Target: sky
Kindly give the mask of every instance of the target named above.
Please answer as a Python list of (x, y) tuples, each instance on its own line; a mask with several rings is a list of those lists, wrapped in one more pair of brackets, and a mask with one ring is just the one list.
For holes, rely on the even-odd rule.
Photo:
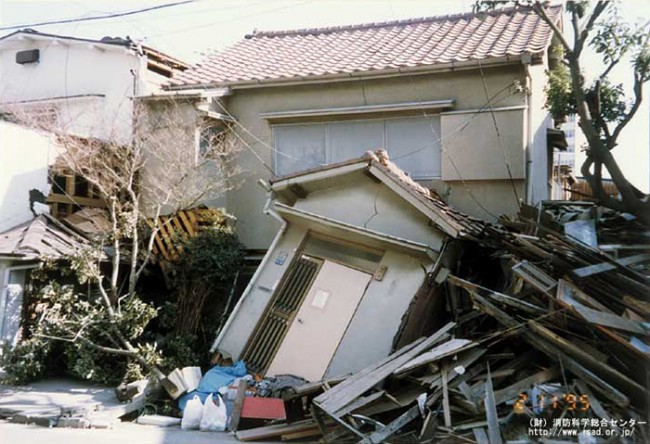
[[(199, 0), (194, 2), (123, 17), (101, 20), (32, 27), (42, 32), (98, 39), (108, 35), (132, 38), (190, 63), (196, 63), (207, 53), (227, 47), (255, 30), (282, 30), (344, 25), (457, 13), (471, 10), (474, 0)], [(39, 22), (84, 17), (123, 12), (178, 2), (174, 0), (0, 0), (0, 26), (28, 25)], [(646, 84), (645, 102), (632, 124), (624, 131), (619, 145), (614, 152), (625, 174), (636, 186), (647, 192), (650, 184), (650, 89)], [(650, 0), (621, 0), (624, 20), (647, 22), (650, 18)], [(609, 78), (614, 82), (630, 86), (630, 63), (623, 63)], [(588, 58), (587, 75), (597, 72), (599, 67), (594, 58)], [(0, 36), (14, 31), (2, 30)], [(578, 154), (578, 160), (584, 158)]]

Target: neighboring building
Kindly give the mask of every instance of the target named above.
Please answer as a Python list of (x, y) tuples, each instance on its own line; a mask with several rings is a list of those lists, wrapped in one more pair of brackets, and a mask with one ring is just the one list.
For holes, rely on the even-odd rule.
[[(193, 95), (196, 108), (216, 121), (237, 120), (231, 124), (248, 146), (240, 155), (239, 165), (247, 172), (242, 186), (228, 193), (225, 205), (238, 219), (238, 233), (250, 249), (267, 249), (278, 226), (259, 216), (266, 196), (255, 182), (357, 157), (365, 151), (384, 147), (395, 162), (420, 184), (437, 190), (449, 204), (477, 217), (492, 219), (503, 213), (516, 213), (520, 200), (533, 204), (550, 196), (551, 157), (545, 133), (551, 122), (544, 107), (545, 70), (549, 68), (552, 31), (528, 8), (496, 10), (481, 17), (465, 14), (343, 27), (257, 33), (177, 75), (168, 87), (170, 93)], [(553, 20), (561, 20), (561, 6), (550, 6), (547, 12)]]
[[(95, 40), (49, 34), (28, 29), (20, 30), (0, 38), (0, 113), (3, 119), (15, 121), (31, 127), (117, 144), (129, 144), (134, 131), (134, 96), (160, 91), (160, 85), (169, 80), (173, 73), (188, 68), (184, 63), (148, 47), (137, 44), (128, 39), (110, 38)], [(87, 181), (72, 174), (62, 174), (50, 177), (50, 194), (45, 190), (48, 178), (48, 168), (55, 161), (55, 155), (47, 148), (45, 140), (53, 140), (13, 125), (3, 125), (2, 176), (0, 180), (0, 201), (3, 205), (0, 222), (0, 232), (24, 222), (31, 214), (28, 190), (37, 189), (44, 193), (54, 216), (64, 218), (84, 207), (103, 206), (98, 194)], [(20, 218), (7, 209), (8, 204), (20, 209)], [(28, 176), (24, 169), (31, 169)]]
[(31, 220), (40, 211), (46, 210), (45, 203), (51, 188), (49, 181), (49, 169), (59, 152), (60, 148), (52, 136), (27, 128), (12, 123), (0, 121), (0, 142), (3, 146), (0, 150), (0, 233)]
[(566, 150), (554, 152), (554, 157), (553, 162), (555, 166), (567, 166), (573, 171), (575, 171), (575, 157), (577, 134), (581, 131), (577, 123), (577, 115), (571, 115), (567, 117), (567, 121), (561, 124), (560, 128), (564, 133), (567, 145)]
[(353, 373), (387, 356), (397, 343), (411, 341), (436, 330), (435, 315), (444, 311), (445, 295), (435, 283), (437, 275), (446, 276), (444, 267), (454, 267), (464, 239), (481, 239), (488, 224), (469, 217), (449, 207), (433, 193), (413, 181), (391, 161), (382, 149), (359, 158), (274, 179), (269, 186), (266, 210), (282, 223), (270, 248), (213, 346), (223, 356), (244, 360), (251, 371), (267, 375), (294, 374), (312, 381)]
[(131, 99), (135, 96), (155, 91), (176, 72), (188, 68), (183, 62), (127, 39), (105, 37), (100, 40), (87, 39), (43, 33), (26, 28), (0, 38), (0, 64), (2, 68), (0, 79), (0, 111), (33, 116), (41, 126), (53, 127), (69, 134), (128, 144), (132, 135), (133, 103)]

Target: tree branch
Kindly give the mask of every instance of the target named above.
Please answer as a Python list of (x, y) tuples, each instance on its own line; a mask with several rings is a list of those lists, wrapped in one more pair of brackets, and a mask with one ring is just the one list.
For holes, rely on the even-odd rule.
[(572, 49), (564, 37), (562, 32), (557, 25), (557, 24), (552, 21), (546, 12), (542, 3), (536, 1), (532, 6), (533, 9), (544, 22), (549, 25), (552, 30), (554, 34), (558, 39), (567, 53), (572, 53)]
[(600, 16), (607, 8), (610, 2), (606, 1), (599, 1), (594, 8), (594, 9), (586, 24), (580, 33), (580, 39), (583, 43), (586, 41), (589, 33), (594, 26), (597, 20)]
[[(95, 350), (100, 351), (106, 353), (119, 355), (131, 357), (136, 357), (137, 352), (130, 351), (126, 350), (103, 346), (96, 344), (88, 339), (82, 336), (75, 337), (74, 339), (65, 338), (57, 336), (52, 336), (40, 333), (35, 333), (34, 336), (41, 337), (54, 340), (73, 343), (77, 342), (77, 340), (83, 343), (83, 345), (87, 346)], [(71, 331), (70, 334), (74, 334)]]
[(640, 107), (643, 97), (643, 83), (639, 76), (635, 74), (634, 78), (635, 82), (633, 91), (634, 89), (635, 100), (630, 111), (626, 114), (624, 118), (615, 128), (611, 136), (608, 140), (607, 146), (609, 150), (610, 150), (616, 146), (616, 142), (619, 136), (622, 131), (632, 119)]

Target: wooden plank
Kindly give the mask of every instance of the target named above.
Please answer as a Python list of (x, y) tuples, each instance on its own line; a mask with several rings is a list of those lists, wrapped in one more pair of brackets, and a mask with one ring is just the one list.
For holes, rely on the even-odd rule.
[(627, 295), (623, 297), (623, 303), (645, 317), (650, 319), (650, 303), (643, 301), (637, 299)]
[(488, 295), (491, 299), (495, 301), (514, 308), (535, 316), (538, 316), (545, 313), (546, 310), (528, 302), (503, 294), (497, 292), (491, 291)]
[(418, 405), (416, 404), (382, 429), (374, 432), (364, 438), (363, 440), (359, 441), (359, 444), (377, 444), (385, 442), (389, 437), (408, 424), (420, 415), (420, 410)]
[(566, 301), (578, 314), (581, 317), (590, 323), (603, 326), (634, 333), (640, 335), (645, 335), (649, 333), (637, 322), (622, 317), (592, 309), (572, 300), (573, 301)]
[(474, 435), (476, 443), (479, 444), (490, 444), (487, 434), (484, 428), (473, 428), (472, 431)]
[(353, 412), (372, 403), (374, 401), (382, 397), (386, 393), (383, 391), (378, 391), (366, 396), (360, 397), (350, 403), (342, 409), (333, 413), (337, 416), (341, 417), (345, 415)]
[(570, 371), (611, 402), (623, 408), (630, 406), (630, 401), (628, 397), (610, 384), (600, 378), (592, 372), (583, 367), (575, 361), (565, 356), (562, 360), (563, 365)]
[(444, 419), (445, 427), (450, 428), (452, 425), (451, 420), (451, 416), (449, 400), (448, 383), (448, 369), (446, 364), (444, 362), (441, 370), (442, 388), (442, 397), (443, 415)]
[(319, 427), (313, 427), (315, 428), (297, 432), (290, 433), (281, 435), (281, 441), (288, 441), (295, 440), (313, 437), (317, 436), (321, 436), (322, 434), (318, 428)]
[(583, 292), (570, 282), (563, 279), (558, 280), (558, 286), (556, 294), (556, 299), (563, 300), (564, 296), (569, 296), (581, 303), (591, 308), (604, 312), (614, 314), (614, 312), (604, 305), (592, 297)]
[(317, 403), (322, 403), (345, 391), (349, 387), (354, 385), (357, 380), (365, 378), (370, 374), (379, 368), (402, 354), (411, 350), (424, 341), (424, 338), (421, 338), (402, 348), (384, 359), (372, 364), (369, 366), (349, 377), (334, 387), (326, 391), (314, 399)]
[(591, 355), (564, 338), (556, 334), (535, 321), (530, 320), (528, 324), (532, 332), (549, 341), (568, 355), (573, 357), (576, 361), (620, 387), (625, 389), (628, 394), (641, 394), (645, 392), (645, 388), (630, 378), (611, 367), (605, 363), (593, 358)]
[(489, 442), (492, 444), (503, 444), (499, 424), (499, 420), (496, 407), (495, 396), (492, 385), (492, 381), (488, 367), (488, 376), (485, 388), (484, 404), (485, 408), (488, 427)]
[[(532, 320), (527, 323), (531, 330), (522, 330), (522, 337), (531, 345), (551, 357), (564, 357), (565, 354), (571, 356), (590, 370), (606, 378), (620, 387), (625, 389), (627, 394), (639, 397), (646, 391), (642, 386), (606, 364), (595, 359), (588, 353)], [(475, 292), (471, 292), (472, 299), (478, 308), (494, 317), (505, 326), (513, 329), (520, 328), (520, 324), (512, 318), (479, 295)]]
[(183, 226), (186, 232), (192, 237), (196, 235), (196, 232), (193, 225), (190, 221), (185, 211), (183, 210), (182, 210), (177, 213), (179, 218), (183, 222)]
[(247, 387), (248, 384), (246, 380), (240, 380), (238, 385), (230, 420), (228, 428), (231, 431), (237, 431), (239, 423), (241, 417), (241, 413)]
[(538, 384), (542, 384), (550, 380), (560, 376), (559, 368), (557, 366), (545, 369), (519, 381), (512, 385), (494, 392), (495, 403), (498, 405), (508, 400), (516, 399), (519, 394), (520, 393), (527, 390), (533, 385)]
[(591, 265), (572, 270), (573, 274), (581, 278), (608, 271), (614, 270), (622, 266), (627, 266), (642, 262), (650, 261), (650, 254), (645, 253), (643, 254), (639, 254), (627, 257), (610, 262), (605, 262), (598, 264)]
[(587, 398), (591, 409), (600, 419), (610, 420), (611, 417), (588, 387), (586, 383), (578, 379), (575, 382), (581, 394), (587, 396)]
[(588, 307), (580, 303), (573, 298), (569, 292), (565, 291), (562, 292), (558, 291), (557, 298), (572, 308), (578, 315), (589, 323), (626, 331), (641, 335), (647, 334), (646, 330), (637, 322), (616, 315), (611, 313), (599, 311)]
[(439, 339), (456, 325), (452, 322), (446, 325), (427, 339), (417, 343), (414, 347), (409, 346), (405, 347), (406, 352), (401, 350), (395, 353), (384, 360), (382, 365), (378, 366), (374, 365), (370, 366), (371, 371), (362, 371), (354, 375), (332, 389), (315, 398), (313, 402), (326, 412), (332, 412), (340, 409), (361, 395), (391, 374), (398, 368), (404, 364), (436, 344)]
[(308, 420), (306, 421), (298, 422), (291, 424), (281, 424), (262, 427), (235, 432), (235, 435), (239, 441), (252, 441), (270, 438), (279, 437), (283, 435), (301, 432), (308, 430), (312, 430), (317, 427), (313, 420)]
[(420, 443), (424, 443), (428, 442), (432, 440), (435, 434), (437, 427), (437, 423), (438, 423), (436, 414), (432, 411), (430, 411), (424, 420), (423, 424), (418, 440)]
[(423, 391), (421, 387), (415, 386), (410, 386), (401, 389), (391, 394), (386, 393), (385, 397), (386, 399), (367, 406), (358, 411), (357, 413), (367, 416), (371, 416), (393, 410), (410, 406)]
[(453, 339), (433, 348), (431, 351), (419, 355), (403, 365), (393, 372), (395, 374), (401, 374), (419, 367), (428, 363), (434, 362), (447, 356), (461, 352), (477, 345), (477, 344), (465, 339)]

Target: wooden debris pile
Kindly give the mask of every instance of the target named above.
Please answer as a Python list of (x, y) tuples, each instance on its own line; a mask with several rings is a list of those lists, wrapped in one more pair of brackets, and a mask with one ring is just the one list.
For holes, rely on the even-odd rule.
[(650, 442), (647, 426), (648, 416), (650, 348), (650, 278), (644, 264), (650, 261), (648, 253), (620, 249), (616, 257), (564, 235), (529, 218), (508, 222), (508, 231), (495, 227), (487, 228), (483, 248), (486, 262), (497, 262), (506, 272), (497, 277), (480, 269), (454, 269), (445, 281), (449, 322), (432, 335), (398, 349), (392, 355), (346, 378), (311, 383), (297, 389), (285, 399), (287, 422), (236, 433), (241, 441), (265, 439), (319, 439), (323, 442), (356, 442), (367, 443), (394, 442), (466, 442), (489, 443), (518, 442), (606, 442)]

